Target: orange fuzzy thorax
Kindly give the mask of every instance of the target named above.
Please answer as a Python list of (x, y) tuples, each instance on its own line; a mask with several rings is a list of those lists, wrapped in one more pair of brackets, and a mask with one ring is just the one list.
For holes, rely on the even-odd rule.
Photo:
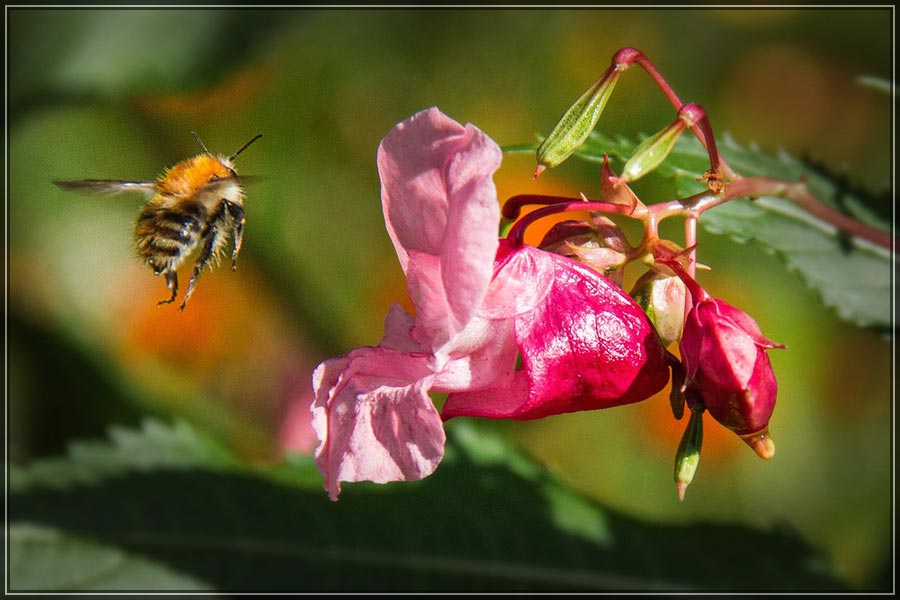
[(218, 157), (208, 154), (202, 154), (176, 164), (161, 175), (157, 182), (159, 193), (165, 195), (189, 196), (214, 179), (223, 179), (233, 176), (233, 172), (227, 163), (227, 159)]

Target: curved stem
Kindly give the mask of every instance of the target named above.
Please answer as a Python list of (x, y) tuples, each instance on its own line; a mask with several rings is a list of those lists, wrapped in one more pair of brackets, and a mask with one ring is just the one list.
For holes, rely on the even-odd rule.
[(574, 203), (580, 199), (569, 197), (533, 194), (520, 194), (509, 198), (503, 205), (502, 210), (503, 217), (507, 219), (514, 220), (518, 218), (523, 207), (531, 205), (552, 205)]
[(792, 182), (766, 177), (743, 177), (728, 183), (723, 192), (719, 194), (713, 194), (707, 191), (686, 198), (650, 205), (649, 209), (657, 221), (674, 216), (693, 214), (697, 216), (714, 207), (739, 197), (754, 198), (767, 195), (781, 197), (791, 201), (817, 218), (843, 232), (890, 250), (895, 248), (894, 238), (888, 233), (870, 226), (844, 214), (821, 201), (809, 191), (803, 182)]
[[(661, 90), (666, 97), (676, 110), (681, 110), (685, 105), (652, 62), (642, 53), (638, 51), (628, 54), (629, 64), (635, 62), (644, 69)], [(691, 126), (691, 130), (712, 157), (714, 152), (725, 175), (730, 179), (736, 179), (741, 178), (728, 164), (722, 156), (717, 152), (714, 139), (708, 121), (705, 126), (701, 123)], [(616, 53), (617, 57), (624, 49)]]
[(765, 195), (779, 196), (787, 199), (821, 220), (848, 234), (868, 241), (892, 251), (896, 245), (894, 239), (890, 234), (850, 217), (826, 204), (813, 195), (804, 183), (787, 182), (779, 179), (760, 177), (747, 177), (730, 183), (726, 188), (725, 194), (728, 200), (741, 196), (748, 196), (752, 198)]
[[(537, 220), (557, 213), (575, 211), (592, 211), (632, 216), (632, 207), (602, 202), (571, 201), (571, 199), (567, 202), (556, 202), (548, 206), (534, 210), (520, 218), (509, 230), (506, 237), (512, 248), (521, 247), (524, 243), (524, 233), (526, 228)], [(551, 197), (538, 196), (538, 198), (555, 198)]]

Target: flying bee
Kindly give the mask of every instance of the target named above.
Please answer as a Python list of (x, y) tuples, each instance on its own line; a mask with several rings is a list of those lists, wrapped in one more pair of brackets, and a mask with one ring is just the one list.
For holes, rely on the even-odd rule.
[(154, 181), (128, 181), (93, 179), (53, 182), (60, 188), (84, 193), (111, 194), (134, 191), (143, 193), (148, 200), (139, 213), (134, 228), (134, 243), (140, 259), (157, 275), (163, 275), (171, 297), (158, 302), (157, 307), (174, 302), (178, 292), (177, 269), (199, 249), (190, 280), (179, 310), (184, 309), (203, 270), (214, 260), (217, 264), (230, 236), (233, 240), (232, 255), (232, 270), (236, 269), (236, 260), (241, 248), (245, 219), (243, 207), (244, 192), (234, 168), (234, 159), (263, 135), (259, 133), (229, 157), (211, 154), (197, 134), (191, 131), (204, 153), (181, 162), (168, 169)]

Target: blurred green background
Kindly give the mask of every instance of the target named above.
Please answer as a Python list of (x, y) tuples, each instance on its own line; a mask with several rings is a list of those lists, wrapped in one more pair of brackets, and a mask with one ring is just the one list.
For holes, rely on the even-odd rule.
[[(890, 186), (891, 99), (855, 82), (861, 76), (891, 77), (893, 13), (888, 9), (672, 10), (437, 10), (9, 9), (8, 335), (10, 454), (17, 464), (60, 453), (71, 439), (101, 436), (110, 423), (137, 424), (143, 415), (179, 415), (216, 435), (252, 463), (271, 464), (285, 448), (312, 449), (306, 418), (312, 370), (319, 361), (380, 339), (382, 319), (394, 301), (408, 305), (403, 278), (382, 222), (375, 154), (380, 139), (397, 122), (433, 104), (460, 122), (472, 122), (502, 145), (532, 142), (594, 81), (620, 46), (635, 46), (651, 58), (683, 99), (704, 105), (716, 132), (771, 152), (782, 148), (846, 176), (848, 182), (882, 193)], [(696, 519), (787, 526), (827, 552), (857, 586), (881, 585), (891, 573), (891, 352), (886, 339), (843, 322), (772, 255), (700, 231), (700, 261), (713, 267), (700, 281), (714, 294), (754, 315), (766, 335), (789, 347), (770, 354), (781, 387), (771, 430), (779, 451), (774, 461), (762, 462), (734, 436), (708, 421), (704, 456), (685, 503), (678, 503), (672, 481), (673, 456), (684, 424), (673, 422), (664, 394), (636, 406), (494, 425), (586, 495), (639, 517), (678, 524)], [(237, 160), (239, 173), (261, 176), (247, 190), (244, 246), (236, 273), (224, 266), (203, 275), (185, 313), (155, 303), (166, 296), (164, 282), (137, 262), (130, 242), (140, 197), (80, 197), (57, 190), (50, 180), (86, 178), (154, 179), (164, 168), (199, 152), (189, 132), (196, 131), (212, 151), (229, 154), (258, 132), (265, 136)], [(622, 77), (600, 124), (603, 133), (632, 135), (657, 131), (675, 114), (645, 74), (635, 68)], [(509, 155), (495, 178), (501, 200), (517, 193), (597, 194), (597, 166), (573, 160), (532, 182), (533, 156)], [(645, 202), (669, 199), (670, 190), (650, 177), (635, 187)]]

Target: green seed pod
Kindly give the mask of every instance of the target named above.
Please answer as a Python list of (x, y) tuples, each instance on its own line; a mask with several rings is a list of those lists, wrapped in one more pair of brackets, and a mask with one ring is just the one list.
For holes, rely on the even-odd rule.
[(669, 154), (678, 138), (686, 130), (688, 125), (683, 118), (677, 118), (674, 122), (659, 132), (648, 138), (638, 145), (633, 154), (626, 163), (619, 179), (620, 182), (629, 182), (634, 181), (658, 167)]
[(620, 70), (613, 64), (568, 110), (538, 148), (536, 153), (538, 166), (535, 172), (535, 179), (544, 169), (554, 167), (560, 164), (582, 145), (596, 125), (618, 79)]
[(675, 470), (675, 481), (679, 497), (683, 501), (686, 489), (691, 482), (696, 472), (699, 462), (703, 438), (703, 431), (702, 414), (705, 409), (700, 405), (692, 408), (689, 421), (676, 453)]

